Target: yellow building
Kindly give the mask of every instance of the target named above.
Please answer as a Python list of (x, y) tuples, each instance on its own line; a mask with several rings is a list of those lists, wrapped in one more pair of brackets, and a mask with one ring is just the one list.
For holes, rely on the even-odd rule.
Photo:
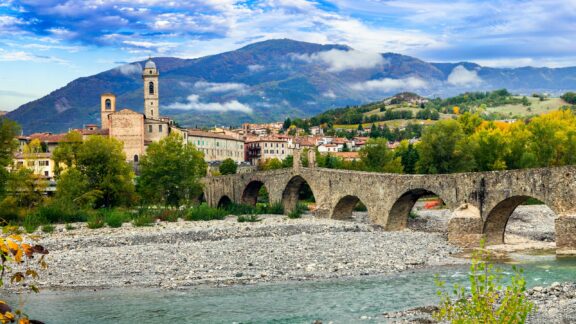
[(188, 130), (187, 143), (194, 145), (197, 149), (205, 154), (205, 161), (209, 162), (214, 161), (221, 161), (230, 158), (237, 162), (244, 162), (244, 140), (227, 135), (216, 133), (197, 130)]

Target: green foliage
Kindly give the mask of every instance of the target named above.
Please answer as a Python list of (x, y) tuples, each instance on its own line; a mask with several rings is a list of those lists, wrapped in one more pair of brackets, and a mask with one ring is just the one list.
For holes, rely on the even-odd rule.
[(561, 100), (562, 99), (566, 102), (572, 105), (576, 105), (576, 93), (574, 92), (567, 92), (561, 96)]
[(419, 159), (415, 167), (419, 173), (438, 174), (445, 173), (470, 171), (474, 169), (474, 159), (468, 147), (468, 139), (465, 134), (460, 123), (455, 120), (442, 120), (424, 130), (421, 141), (417, 147)]
[(58, 200), (54, 200), (44, 205), (39, 207), (35, 212), (45, 219), (50, 223), (82, 222), (87, 220), (88, 214), (87, 210), (74, 208), (74, 206), (67, 205), (62, 201)]
[(108, 226), (113, 228), (117, 228), (121, 227), (123, 223), (129, 220), (130, 216), (126, 213), (119, 210), (115, 210), (105, 209), (100, 211), (105, 222)]
[(295, 208), (288, 214), (288, 218), (293, 219), (301, 218), (301, 217), (304, 213), (308, 211), (308, 206), (305, 204), (301, 202), (298, 202)]
[(64, 164), (67, 168), (62, 177), (64, 181), (59, 181), (57, 189), (59, 197), (79, 206), (84, 206), (91, 203), (96, 207), (109, 207), (132, 204), (135, 198), (132, 179), (133, 175), (131, 167), (126, 161), (121, 142), (113, 138), (94, 136), (81, 143), (62, 147), (62, 152), (56, 153), (55, 162)]
[(150, 213), (143, 213), (138, 215), (132, 220), (132, 222), (133, 226), (137, 227), (152, 226), (155, 220), (154, 214)]
[(229, 213), (222, 209), (215, 208), (208, 206), (205, 202), (200, 205), (195, 207), (190, 208), (187, 215), (186, 220), (193, 221), (202, 221), (219, 220), (223, 220)]
[(34, 213), (27, 215), (24, 219), (22, 225), (27, 233), (31, 233), (35, 232), (38, 228), (38, 227), (46, 223), (46, 220), (39, 215), (35, 213)]
[(256, 214), (252, 214), (250, 215), (240, 215), (237, 217), (237, 221), (241, 223), (246, 222), (258, 222), (263, 221)]
[(283, 168), (283, 165), (281, 161), (277, 158), (271, 158), (273, 159), (268, 159), (258, 165), (258, 169), (263, 171), (270, 170), (280, 169)]
[(409, 218), (412, 219), (416, 219), (418, 218), (418, 214), (412, 210), (411, 210), (409, 214)]
[(4, 197), (7, 181), (9, 176), (7, 167), (12, 164), (13, 155), (18, 145), (16, 137), (20, 132), (20, 128), (18, 124), (4, 117), (0, 117), (0, 198)]
[(147, 153), (142, 159), (140, 163), (141, 173), (138, 179), (138, 191), (141, 195), (143, 200), (148, 203), (159, 203), (165, 205), (178, 206), (189, 202), (202, 193), (202, 188), (199, 178), (205, 176), (207, 167), (203, 153), (195, 149), (194, 145), (184, 145), (181, 137), (175, 134), (172, 134), (158, 142), (152, 144), (147, 148)]
[(402, 173), (403, 169), (400, 157), (396, 157), (394, 151), (387, 149), (387, 141), (384, 139), (370, 139), (366, 144), (359, 152), (360, 158), (363, 165), (363, 170), (369, 171), (393, 173)]
[(96, 229), (104, 227), (105, 223), (104, 217), (101, 213), (93, 212), (91, 213), (90, 213), (87, 219), (87, 227), (90, 229)]
[(439, 288), (438, 294), (441, 298), (439, 310), (433, 314), (434, 319), (454, 323), (524, 323), (528, 315), (534, 308), (534, 304), (525, 297), (526, 284), (522, 270), (513, 266), (513, 273), (509, 280), (509, 284), (505, 285), (502, 270), (489, 263), (490, 252), (484, 249), (482, 241), (480, 249), (476, 250), (473, 254), (469, 275), (470, 291), (459, 285), (455, 285), (452, 294), (442, 291), (446, 284), (436, 278), (436, 283)]
[(403, 172), (408, 174), (412, 174), (416, 172), (416, 165), (419, 159), (419, 155), (416, 149), (413, 144), (410, 144), (407, 140), (403, 140), (395, 151), (395, 157), (400, 157), (402, 166), (403, 168)]
[(264, 213), (262, 214), (275, 214), (280, 215), (284, 214), (284, 208), (282, 204), (283, 203), (275, 203), (271, 204), (265, 205), (266, 208)]
[(230, 158), (227, 158), (221, 163), (219, 167), (219, 171), (221, 175), (236, 174), (237, 170), (237, 165), (235, 161)]
[(51, 224), (46, 224), (41, 227), (42, 232), (47, 233), (51, 233), (55, 230), (55, 226)]
[(77, 228), (71, 224), (67, 224), (69, 223), (65, 224), (65, 229), (68, 231), (74, 230)]

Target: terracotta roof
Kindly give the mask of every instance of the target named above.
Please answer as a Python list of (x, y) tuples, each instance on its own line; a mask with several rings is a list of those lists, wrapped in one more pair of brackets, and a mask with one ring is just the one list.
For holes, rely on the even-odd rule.
[(333, 155), (331, 156), (339, 157), (345, 159), (355, 159), (359, 158), (359, 153), (357, 152), (333, 152), (329, 154)]
[(57, 143), (65, 141), (66, 133), (59, 134), (45, 133), (35, 133), (26, 137), (26, 139), (31, 140), (37, 139), (41, 141), (41, 142), (52, 143)]
[(201, 137), (214, 138), (224, 139), (244, 142), (244, 140), (236, 138), (231, 136), (218, 133), (206, 132), (208, 131), (195, 130), (189, 129), (188, 131), (188, 135), (191, 136)]
[(109, 129), (97, 129), (93, 130), (85, 129), (79, 129), (75, 131), (77, 131), (81, 133), (83, 135), (109, 135)]

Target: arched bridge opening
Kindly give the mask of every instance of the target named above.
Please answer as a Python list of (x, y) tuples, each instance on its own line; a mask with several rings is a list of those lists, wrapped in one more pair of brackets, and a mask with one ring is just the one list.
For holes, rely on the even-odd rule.
[(425, 189), (419, 188), (410, 190), (401, 195), (395, 202), (390, 210), (386, 227), (389, 230), (401, 230), (407, 227), (409, 217), (416, 216), (414, 208), (419, 199), (422, 206), (418, 206), (419, 209), (424, 209), (440, 208), (444, 206), (444, 202), (435, 192)]
[(315, 203), (315, 197), (313, 192), (307, 181), (303, 177), (299, 176), (293, 176), (287, 184), (283, 192), (282, 197), (282, 204), (284, 208), (285, 213), (289, 213), (295, 210), (299, 202), (307, 205)]
[(232, 204), (232, 201), (228, 196), (224, 195), (219, 200), (217, 206), (219, 208), (225, 208)]
[[(517, 195), (505, 199), (500, 202), (490, 210), (484, 224), (483, 232), (487, 245), (504, 244), (520, 244), (532, 241), (546, 241), (550, 242), (555, 240), (554, 233), (554, 222), (557, 216), (555, 212), (551, 209), (543, 202), (533, 197), (525, 195)], [(541, 225), (536, 229), (532, 228), (535, 222)], [(538, 218), (537, 222), (534, 218)]]
[(339, 200), (335, 206), (332, 212), (331, 218), (338, 220), (354, 220), (354, 212), (368, 212), (367, 208), (360, 199), (356, 196), (350, 195), (346, 195)]
[(241, 200), (242, 204), (254, 206), (258, 203), (269, 203), (269, 196), (268, 191), (264, 183), (260, 181), (255, 180), (250, 182), (245, 188), (243, 192)]

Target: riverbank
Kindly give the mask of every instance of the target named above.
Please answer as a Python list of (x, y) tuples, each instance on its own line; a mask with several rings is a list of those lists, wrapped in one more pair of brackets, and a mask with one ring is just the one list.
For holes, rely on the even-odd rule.
[(380, 227), (363, 223), (328, 220), (305, 216), (301, 219), (292, 219), (279, 215), (264, 215), (259, 223), (238, 223), (235, 216), (222, 221), (158, 223), (149, 227), (134, 227), (129, 223), (120, 228), (87, 229), (84, 224), (73, 224), (77, 228), (69, 231), (58, 225), (54, 233), (43, 235), (40, 242), (51, 251), (47, 259), (50, 266), (48, 273), (41, 274), (40, 287), (58, 289), (125, 287), (149, 287), (178, 288), (206, 284), (219, 286), (239, 284), (250, 284), (273, 281), (295, 281), (395, 273), (410, 269), (434, 266), (464, 263), (468, 261), (454, 256), (462, 250), (447, 243), (445, 234), (416, 232), (408, 230), (399, 232), (384, 232)]
[[(535, 310), (527, 317), (527, 323), (532, 323), (536, 324), (545, 323), (576, 323), (576, 283), (560, 283), (556, 282), (549, 286), (545, 287), (538, 286), (526, 291), (526, 296), (535, 304)], [(386, 320), (396, 323), (437, 323), (432, 318), (432, 314), (438, 310), (436, 306), (425, 306), (403, 311), (384, 313), (383, 316)]]

